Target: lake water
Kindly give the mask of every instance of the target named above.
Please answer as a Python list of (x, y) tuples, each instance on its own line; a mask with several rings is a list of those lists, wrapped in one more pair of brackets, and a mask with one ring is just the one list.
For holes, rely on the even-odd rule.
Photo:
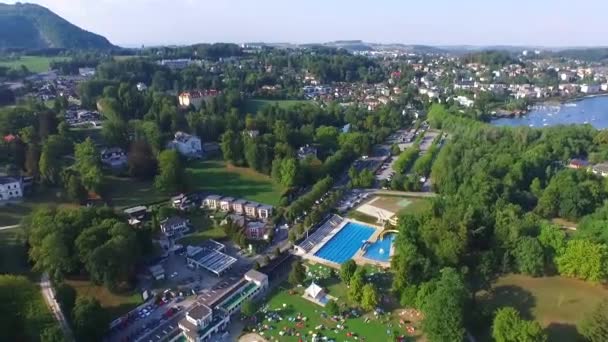
[(493, 120), (492, 123), (499, 126), (526, 126), (538, 128), (563, 124), (590, 124), (599, 129), (603, 129), (608, 128), (608, 96), (600, 96), (583, 99), (575, 102), (558, 105), (541, 105), (537, 106), (531, 111), (525, 115), (520, 117), (512, 117)]

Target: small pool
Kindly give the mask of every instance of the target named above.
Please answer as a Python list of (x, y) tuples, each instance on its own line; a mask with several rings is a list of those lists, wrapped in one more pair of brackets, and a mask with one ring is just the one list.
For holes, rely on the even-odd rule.
[(341, 264), (352, 258), (361, 247), (371, 236), (375, 231), (375, 229), (371, 227), (357, 223), (349, 222), (334, 236), (321, 247), (314, 255), (335, 263)]
[(365, 258), (377, 261), (388, 262), (390, 257), (390, 253), (391, 247), (396, 235), (394, 233), (390, 233), (385, 235), (383, 239), (377, 241), (369, 245), (363, 256)]

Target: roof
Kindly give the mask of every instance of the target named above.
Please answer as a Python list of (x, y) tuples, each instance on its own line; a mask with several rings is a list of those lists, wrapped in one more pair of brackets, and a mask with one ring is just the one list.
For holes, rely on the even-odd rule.
[(132, 214), (137, 213), (143, 211), (147, 211), (147, 207), (145, 206), (136, 206), (134, 207), (128, 208), (123, 210), (124, 213), (127, 214)]
[(247, 203), (249, 201), (242, 199), (238, 199), (234, 201), (233, 204), (243, 204), (243, 205)]
[(161, 225), (172, 227), (171, 226), (181, 225), (185, 223), (186, 223), (186, 219), (179, 217), (175, 216), (162, 220)]
[(225, 197), (220, 200), (222, 202), (233, 202), (234, 200), (234, 198), (230, 197)]
[(205, 197), (205, 199), (210, 200), (219, 200), (223, 197), (219, 195), (209, 195)]
[(153, 265), (148, 268), (151, 274), (152, 273), (153, 275), (160, 274), (164, 274), (165, 271), (162, 265)]
[(599, 163), (601, 164), (597, 164), (592, 167), (593, 170), (601, 172), (608, 172), (608, 163)]
[(16, 183), (20, 183), (20, 181), (18, 178), (12, 177), (2, 176), (4, 177), (0, 177), (0, 184), (4, 185), (5, 184)]
[(258, 283), (263, 283), (267, 281), (268, 277), (267, 275), (263, 273), (252, 269), (245, 273), (244, 277), (249, 280), (251, 280)]
[(196, 304), (193, 308), (188, 311), (188, 316), (197, 320), (203, 319), (204, 318), (211, 314), (212, 312), (210, 308), (203, 304)]
[(245, 204), (245, 207), (253, 207), (258, 208), (256, 207), (260, 206), (260, 204), (255, 202), (249, 202)]
[(323, 289), (319, 286), (313, 281), (309, 287), (305, 290), (305, 294), (313, 298), (316, 298), (319, 294), (323, 292)]

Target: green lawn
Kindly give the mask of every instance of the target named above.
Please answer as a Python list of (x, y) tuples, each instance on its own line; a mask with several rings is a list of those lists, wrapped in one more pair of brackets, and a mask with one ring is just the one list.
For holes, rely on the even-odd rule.
[[(272, 294), (267, 302), (268, 309), (279, 314), (283, 320), (269, 322), (262, 312), (258, 313), (258, 319), (263, 321), (263, 323), (273, 327), (273, 330), (263, 330), (264, 336), (272, 341), (299, 341), (299, 336), (280, 336), (279, 332), (287, 328), (293, 328), (301, 334), (306, 334), (311, 330), (338, 341), (352, 340), (345, 337), (347, 332), (352, 332), (360, 338), (364, 337), (367, 341), (388, 341), (393, 340), (390, 336), (406, 335), (405, 326), (399, 326), (399, 314), (393, 305), (384, 303), (379, 305), (389, 313), (382, 315), (378, 318), (369, 312), (357, 318), (348, 318), (345, 324), (346, 329), (342, 331), (335, 331), (337, 323), (330, 319), (321, 316), (325, 309), (301, 297), (305, 288), (291, 288), (288, 284), (284, 284), (279, 290)], [(304, 283), (308, 286), (314, 278), (316, 283), (325, 288), (329, 294), (337, 298), (340, 305), (351, 305), (346, 296), (347, 289), (332, 272), (328, 267), (320, 265), (308, 265), (309, 280)], [(368, 268), (369, 279), (380, 288), (379, 293), (387, 293), (386, 287), (386, 276), (377, 272), (374, 268)], [(298, 329), (294, 322), (289, 321), (288, 317), (296, 317), (299, 313), (306, 318), (303, 328)], [(318, 325), (323, 325), (323, 329), (315, 330)], [(366, 318), (370, 320), (366, 323)]]
[(187, 171), (190, 189), (198, 191), (205, 191), (219, 195), (236, 197), (271, 205), (278, 205), (281, 196), (285, 189), (280, 185), (275, 182), (268, 176), (259, 173), (251, 169), (229, 166), (223, 161), (211, 160), (191, 162), (188, 166)]
[(255, 114), (264, 107), (269, 105), (278, 104), (282, 108), (288, 107), (294, 105), (294, 104), (305, 103), (313, 104), (313, 102), (305, 100), (277, 100), (255, 99), (248, 99), (245, 103), (245, 112)]
[(51, 61), (57, 61), (66, 60), (66, 57), (56, 57), (34, 56), (23, 56), (17, 60), (13, 60), (7, 61), (0, 60), (0, 66), (4, 66), (12, 68), (20, 68), (22, 64), (27, 67), (29, 71), (36, 73), (44, 72), (49, 70)]
[(203, 212), (198, 212), (194, 214), (189, 216), (194, 232), (194, 233), (187, 236), (179, 240), (178, 243), (185, 245), (197, 245), (206, 240), (211, 239), (223, 239), (227, 237), (225, 231), (221, 227), (215, 226), (213, 221), (210, 219), (208, 214)]
[(555, 276), (534, 278), (526, 276), (513, 274), (499, 278), (493, 286), (493, 294), (484, 293), (479, 295), (483, 303), (492, 309), (504, 306), (511, 306), (517, 308), (525, 318), (538, 320), (545, 329), (549, 335), (549, 341), (577, 341), (580, 337), (576, 330), (576, 325), (586, 312), (593, 309), (596, 304), (601, 300), (608, 297), (608, 289), (604, 286), (573, 279)]
[(152, 182), (142, 181), (127, 177), (119, 177), (110, 175), (105, 178), (106, 185), (108, 189), (111, 205), (119, 209), (126, 208), (138, 205), (142, 205), (149, 204), (164, 200), (169, 200), (170, 195), (164, 194), (156, 190)]
[(106, 287), (95, 285), (89, 281), (83, 280), (75, 280), (71, 279), (66, 281), (66, 284), (74, 288), (78, 296), (90, 296), (96, 298), (107, 311), (112, 319), (118, 318), (118, 317), (127, 313), (142, 303), (144, 302), (140, 293), (116, 294), (109, 291)]
[(45, 206), (61, 206), (74, 207), (74, 204), (67, 203), (61, 199), (61, 194), (62, 190), (54, 189), (41, 189), (33, 193), (24, 197), (21, 203), (11, 204), (0, 207), (0, 226), (12, 225), (19, 224), (22, 219), (38, 207)]
[(27, 261), (28, 257), (23, 239), (21, 228), (13, 228), (15, 229), (4, 230), (0, 231), (0, 274), (25, 274), (29, 272), (30, 267)]
[(400, 214), (411, 214), (418, 213), (424, 211), (431, 208), (431, 204), (429, 200), (425, 198), (417, 198), (409, 197), (406, 199), (410, 201), (410, 202), (407, 206), (399, 211)]
[(378, 219), (377, 218), (360, 212), (355, 210), (350, 210), (352, 211), (348, 212), (347, 217), (356, 220), (366, 223), (372, 224), (376, 224), (378, 223)]

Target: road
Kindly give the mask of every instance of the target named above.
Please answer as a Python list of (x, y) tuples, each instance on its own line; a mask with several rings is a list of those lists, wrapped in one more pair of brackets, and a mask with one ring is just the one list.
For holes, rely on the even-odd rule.
[(5, 230), (7, 230), (17, 228), (21, 226), (19, 225), (12, 225), (10, 226), (6, 226), (0, 227), (0, 231)]
[(74, 337), (71, 329), (58, 303), (55, 299), (55, 295), (49, 279), (48, 273), (44, 272), (42, 276), (39, 284), (44, 298), (47, 305), (51, 310), (55, 318), (59, 322), (65, 338), (68, 341), (74, 341)]

